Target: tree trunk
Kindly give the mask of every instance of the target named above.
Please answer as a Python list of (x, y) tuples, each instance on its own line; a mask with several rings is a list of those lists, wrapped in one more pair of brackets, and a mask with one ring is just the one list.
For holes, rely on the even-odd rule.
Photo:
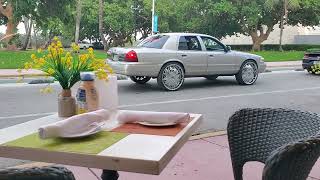
[(82, 1), (83, 0), (77, 0), (76, 11), (76, 23), (75, 38), (75, 43), (77, 44), (79, 40), (80, 23), (81, 19), (82, 2)]
[(252, 38), (253, 43), (252, 50), (253, 51), (261, 51), (261, 45), (262, 43), (260, 39), (258, 38), (254, 38), (256, 39)]
[(258, 33), (256, 29), (254, 32), (253, 30), (250, 34), (252, 39), (253, 44), (252, 49), (252, 51), (261, 51), (261, 45), (264, 40), (263, 41), (263, 37), (261, 33), (260, 32), (260, 36), (258, 36)]
[(20, 49), (22, 50), (26, 50), (28, 46), (31, 35), (32, 27), (32, 21), (31, 17), (30, 19), (26, 17), (25, 16), (24, 21), (27, 21), (25, 22), (26, 32), (26, 39), (22, 48)]
[(15, 34), (17, 24), (15, 23), (13, 19), (8, 19), (6, 31), (5, 38), (3, 39), (6, 43), (7, 45), (7, 49), (10, 50), (14, 50), (16, 49), (16, 45), (14, 44), (15, 43), (11, 44), (11, 42), (10, 42), (15, 35), (16, 33)]
[(283, 14), (281, 14), (280, 25), (280, 34), (279, 47), (279, 51), (283, 51), (282, 43), (283, 37), (284, 24), (285, 24), (287, 19), (288, 13), (288, 0), (283, 0)]
[(106, 40), (105, 39), (104, 35), (103, 20), (104, 10), (103, 12), (104, 6), (104, 0), (99, 0), (99, 34), (101, 39), (104, 46), (104, 50), (108, 49), (107, 48)]
[(34, 33), (33, 31), (34, 35), (35, 47), (37, 50), (38, 48), (37, 35), (36, 27), (37, 26), (33, 25), (34, 29), (33, 27)]
[(8, 19), (6, 26), (7, 26), (6, 31), (5, 37), (2, 39), (0, 39), (7, 43), (7, 49), (14, 50), (12, 49), (16, 49), (15, 45), (9, 44), (11, 39), (14, 37), (17, 24), (16, 22), (15, 24), (13, 13), (13, 9), (12, 5), (10, 1), (8, 2), (7, 3), (5, 7), (1, 6), (4, 4), (3, 1), (4, 0), (0, 0), (0, 13)]
[(15, 24), (12, 19), (8, 19), (7, 25), (5, 26), (7, 26), (6, 31), (5, 38), (4, 40), (8, 43), (13, 37), (15, 33)]
[(261, 49), (261, 45), (264, 41), (268, 39), (269, 36), (273, 29), (274, 24), (269, 24), (271, 25), (268, 25), (266, 30), (264, 32), (264, 28), (261, 26), (258, 27), (260, 28), (254, 29), (250, 32), (250, 35), (252, 39), (253, 44), (252, 49), (252, 51), (260, 51)]
[(283, 33), (284, 26), (283, 22), (284, 24), (283, 19), (284, 19), (282, 14), (280, 22), (280, 32), (279, 47), (279, 51), (283, 51), (282, 45)]

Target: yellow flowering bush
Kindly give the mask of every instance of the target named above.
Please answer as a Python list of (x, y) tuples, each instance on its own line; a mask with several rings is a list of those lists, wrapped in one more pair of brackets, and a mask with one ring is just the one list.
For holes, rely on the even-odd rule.
[(318, 74), (319, 76), (320, 72), (320, 64), (316, 64), (312, 66), (311, 65), (311, 70), (314, 74)]
[(73, 50), (67, 51), (64, 49), (60, 40), (56, 36), (48, 47), (46, 52), (39, 49), (37, 50), (37, 54), (32, 54), (31, 57), (32, 60), (29, 62), (25, 62), (24, 69), (28, 70), (32, 68), (38, 69), (46, 73), (53, 78), (58, 81), (63, 89), (70, 89), (76, 82), (80, 81), (80, 72), (87, 71), (94, 71), (96, 75), (99, 79), (107, 80), (109, 74), (113, 73), (112, 69), (103, 59), (99, 59), (95, 58), (94, 51), (92, 48), (89, 48), (86, 53), (80, 53), (80, 49), (79, 46), (73, 43), (71, 46)]

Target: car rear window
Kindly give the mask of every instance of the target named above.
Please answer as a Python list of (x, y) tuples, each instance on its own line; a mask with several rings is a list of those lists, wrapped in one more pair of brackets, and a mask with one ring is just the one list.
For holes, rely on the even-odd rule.
[(157, 35), (155, 36), (151, 36), (147, 38), (141, 42), (136, 46), (140, 47), (144, 47), (151, 48), (162, 49), (162, 48), (168, 39), (170, 37), (167, 35)]

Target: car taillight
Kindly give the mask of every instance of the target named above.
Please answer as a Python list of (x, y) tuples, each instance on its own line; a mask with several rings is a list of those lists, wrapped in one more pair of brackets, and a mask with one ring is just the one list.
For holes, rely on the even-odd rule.
[(303, 60), (304, 59), (308, 59), (309, 58), (309, 54), (304, 54)]
[(130, 62), (138, 62), (138, 60), (137, 53), (134, 51), (133, 50), (129, 51), (128, 53), (126, 53), (125, 57), (125, 61)]

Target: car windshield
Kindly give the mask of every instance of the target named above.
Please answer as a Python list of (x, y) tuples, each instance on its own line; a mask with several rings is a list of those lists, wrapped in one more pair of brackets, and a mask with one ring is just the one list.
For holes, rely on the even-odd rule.
[(157, 35), (155, 36), (151, 36), (145, 39), (138, 44), (137, 47), (144, 47), (151, 48), (162, 49), (163, 46), (166, 42), (168, 40), (169, 36), (165, 35)]

